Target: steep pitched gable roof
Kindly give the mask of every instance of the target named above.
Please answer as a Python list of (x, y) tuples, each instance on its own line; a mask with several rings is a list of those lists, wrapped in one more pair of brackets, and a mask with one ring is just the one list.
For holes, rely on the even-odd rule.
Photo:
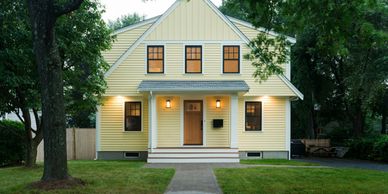
[[(145, 33), (136, 40), (127, 50), (126, 52), (121, 55), (105, 74), (105, 77), (107, 77), (125, 60), (132, 52), (149, 34), (154, 31), (157, 26), (168, 16), (183, 2), (181, 0), (177, 0), (166, 12), (157, 18), (157, 19)], [(205, 1), (210, 8), (219, 16), (220, 16), (223, 21), (235, 32), (236, 32), (241, 39), (248, 44), (249, 43), (249, 39), (229, 20), (225, 15), (221, 13), (215, 5), (209, 0), (202, 0)], [(122, 30), (123, 31), (126, 29)]]

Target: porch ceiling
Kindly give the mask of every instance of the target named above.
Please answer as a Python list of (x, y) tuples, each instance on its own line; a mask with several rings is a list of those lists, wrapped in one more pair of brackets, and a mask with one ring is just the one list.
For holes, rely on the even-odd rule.
[(225, 92), (249, 92), (249, 87), (244, 80), (218, 80), (210, 81), (188, 80), (143, 80), (138, 87), (138, 92), (148, 92), (152, 91), (159, 92), (187, 92), (192, 91)]

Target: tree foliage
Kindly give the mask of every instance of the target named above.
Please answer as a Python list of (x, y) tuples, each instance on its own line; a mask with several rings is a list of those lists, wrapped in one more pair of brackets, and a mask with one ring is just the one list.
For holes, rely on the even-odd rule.
[[(101, 18), (101, 8), (99, 4), (94, 1), (85, 1), (81, 6), (79, 10), (58, 19), (56, 27), (56, 39), (61, 60), (64, 77), (64, 90), (66, 106), (66, 112), (70, 117), (75, 118), (75, 125), (82, 126), (85, 122), (89, 124), (88, 116), (95, 112), (96, 106), (101, 101), (101, 97), (106, 88), (106, 84), (104, 80), (104, 73), (108, 67), (107, 63), (102, 59), (101, 51), (109, 48), (112, 40), (110, 33), (111, 32)], [(0, 97), (0, 113), (14, 112), (19, 113), (21, 121), (25, 124), (25, 133), (30, 140), (27, 147), (32, 147), (30, 152), (36, 152), (36, 148), (42, 139), (41, 117), (37, 116), (41, 106), (38, 72), (33, 53), (32, 40), (32, 34), (29, 22), (26, 5), (24, 1), (15, 1), (8, 0), (0, 2), (1, 25), (0, 48), (0, 90), (2, 94)], [(36, 155), (34, 158), (33, 153), (29, 153), (32, 161), (28, 161), (28, 156), (26, 164), (34, 166)], [(30, 118), (36, 119), (37, 128), (32, 129)], [(31, 110), (34, 114), (33, 118), (30, 114)]]
[[(305, 101), (293, 103), (294, 112), (299, 121), (299, 126), (306, 129), (306, 135), (310, 137), (316, 137), (316, 131), (331, 121), (336, 121), (344, 128), (351, 126), (354, 135), (360, 136), (364, 130), (366, 117), (373, 115), (377, 110), (375, 104), (384, 105), (381, 95), (387, 90), (388, 68), (386, 53), (387, 49), (388, 7), (386, 1), (378, 0), (359, 0), (351, 1), (345, 0), (335, 1), (327, 0), (319, 1), (300, 0), (283, 1), (279, 0), (265, 1), (245, 0), (247, 1), (229, 0), (225, 4), (231, 3), (230, 7), (239, 7), (238, 11), (246, 14), (246, 18), (256, 27), (263, 27), (297, 37), (297, 41), (292, 50), (293, 82), (305, 95)], [(264, 49), (253, 52), (263, 55)]]
[(122, 28), (136, 23), (141, 21), (145, 19), (145, 16), (139, 16), (139, 14), (135, 13), (131, 14), (124, 15), (117, 19), (113, 21), (109, 21), (108, 24), (109, 28), (113, 30), (121, 29)]

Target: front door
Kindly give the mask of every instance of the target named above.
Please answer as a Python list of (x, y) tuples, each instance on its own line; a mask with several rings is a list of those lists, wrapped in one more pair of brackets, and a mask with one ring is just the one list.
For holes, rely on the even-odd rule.
[(184, 145), (202, 145), (203, 143), (203, 104), (202, 100), (185, 100), (184, 103)]

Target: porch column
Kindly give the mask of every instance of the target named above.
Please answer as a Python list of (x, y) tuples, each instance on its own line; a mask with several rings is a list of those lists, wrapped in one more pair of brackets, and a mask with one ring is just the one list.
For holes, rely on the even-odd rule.
[(149, 105), (149, 147), (151, 150), (157, 147), (157, 116), (156, 107), (157, 109), (156, 100), (156, 96), (152, 94), (152, 91), (151, 94), (149, 96), (149, 101), (148, 99)]
[(231, 128), (230, 137), (230, 147), (233, 148), (238, 148), (238, 137), (237, 130), (238, 112), (238, 98), (237, 94), (235, 94), (231, 96), (231, 119), (230, 124)]

